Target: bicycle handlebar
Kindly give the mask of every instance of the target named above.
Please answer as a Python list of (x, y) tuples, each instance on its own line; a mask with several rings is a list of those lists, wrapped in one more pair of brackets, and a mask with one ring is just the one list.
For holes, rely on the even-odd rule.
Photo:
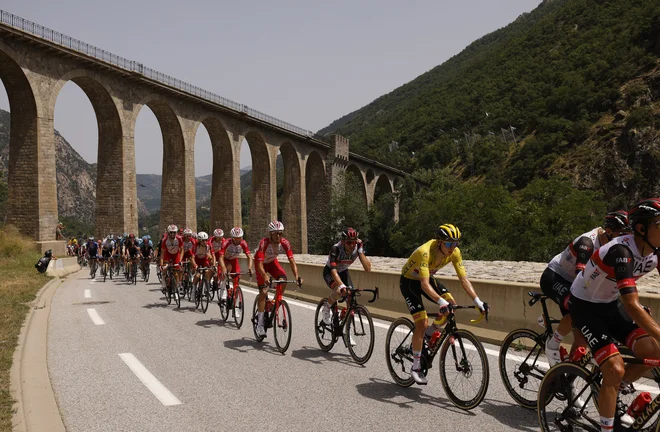
[(226, 275), (230, 277), (233, 276), (247, 275), (250, 273), (246, 272), (237, 272), (239, 273), (231, 272), (227, 272)]
[[(455, 310), (464, 309), (474, 309), (479, 310), (479, 308), (475, 305), (463, 306), (465, 305), (457, 305), (449, 304), (447, 307), (451, 315)], [(489, 308), (488, 303), (484, 303), (484, 308), (485, 310), (483, 314), (480, 314), (480, 318), (474, 320), (470, 320), (470, 323), (477, 324), (486, 319), (486, 322), (488, 322), (488, 318)], [(443, 314), (437, 313), (429, 313), (428, 316), (433, 317), (441, 316)]]
[(355, 293), (357, 295), (361, 295), (358, 293), (363, 292), (368, 292), (372, 293), (372, 299), (367, 301), (370, 303), (376, 302), (374, 301), (379, 298), (379, 289), (380, 288), (376, 287), (373, 289), (363, 289), (352, 286), (346, 286), (346, 288), (349, 292), (351, 294)]

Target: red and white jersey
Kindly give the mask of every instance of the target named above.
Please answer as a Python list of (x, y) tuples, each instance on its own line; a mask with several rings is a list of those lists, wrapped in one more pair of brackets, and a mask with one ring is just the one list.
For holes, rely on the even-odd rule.
[(242, 238), (241, 241), (238, 245), (234, 244), (232, 240), (230, 240), (225, 244), (224, 248), (220, 251), (220, 255), (225, 257), (227, 259), (234, 259), (238, 257), (242, 252), (249, 256), (250, 252), (247, 242)]
[(577, 271), (583, 270), (594, 251), (601, 247), (599, 232), (600, 234), (602, 228), (596, 228), (575, 238), (572, 243), (567, 246), (561, 253), (556, 255), (548, 264), (548, 268), (566, 280), (571, 282), (575, 279)]
[(286, 254), (287, 258), (292, 258), (294, 254), (291, 248), (290, 242), (286, 239), (282, 237), (277, 245), (271, 242), (269, 237), (265, 237), (260, 242), (255, 255), (255, 261), (261, 261), (267, 264), (273, 262), (279, 254)]
[(658, 256), (653, 253), (642, 257), (634, 241), (634, 235), (625, 235), (614, 239), (594, 252), (585, 269), (577, 275), (571, 286), (571, 294), (580, 299), (595, 303), (609, 303), (615, 301), (620, 296), (636, 291), (636, 280), (658, 267)]
[(184, 253), (192, 253), (192, 252), (195, 247), (197, 243), (197, 242), (194, 238), (190, 237), (189, 239), (183, 239), (183, 245)]
[(183, 247), (183, 240), (181, 236), (177, 235), (172, 239), (170, 239), (169, 236), (164, 239), (161, 244), (161, 249), (165, 249), (170, 254), (175, 254), (179, 253), (179, 249)]
[(216, 237), (211, 237), (213, 238), (209, 239), (208, 243), (211, 247), (216, 257), (216, 259), (219, 259), (220, 253), (224, 248), (227, 243), (231, 241), (230, 240), (223, 237), (216, 239)]
[(194, 254), (196, 257), (201, 259), (207, 256), (207, 254), (212, 253), (213, 253), (213, 250), (211, 245), (207, 242), (201, 241), (203, 242), (197, 242), (197, 243), (194, 248)]

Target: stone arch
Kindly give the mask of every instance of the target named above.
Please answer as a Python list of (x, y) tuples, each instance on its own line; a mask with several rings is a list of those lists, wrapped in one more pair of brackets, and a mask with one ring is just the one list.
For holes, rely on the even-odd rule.
[(226, 231), (235, 225), (236, 216), (234, 209), (238, 207), (237, 198), (233, 192), (233, 177), (234, 153), (228, 131), (224, 123), (217, 117), (209, 116), (200, 120), (200, 125), (204, 125), (209, 135), (211, 142), (213, 158), (211, 198), (211, 205), (210, 226), (211, 231), (219, 227)]
[[(173, 223), (180, 227), (188, 226), (194, 230), (196, 226), (196, 212), (194, 190), (194, 155), (192, 151), (187, 152), (181, 123), (172, 106), (165, 100), (157, 95), (148, 95), (138, 105), (135, 110), (134, 125), (141, 109), (145, 105), (151, 109), (159, 123), (163, 141), (163, 158), (160, 215), (159, 232), (163, 232), (168, 225)], [(187, 187), (186, 182), (192, 182), (193, 186), (193, 197), (186, 196)]]
[(357, 181), (359, 188), (361, 191), (361, 197), (364, 203), (364, 210), (367, 211), (368, 209), (368, 196), (367, 185), (364, 177), (361, 170), (354, 164), (349, 164), (346, 169), (345, 177), (346, 183), (347, 181), (346, 187), (350, 182)]
[(302, 191), (301, 170), (299, 154), (292, 144), (288, 142), (284, 142), (279, 148), (283, 160), (284, 170), (284, 185), (282, 197), (282, 221), (285, 226), (288, 238), (295, 252), (301, 252), (303, 245), (303, 226), (304, 222), (302, 212)]
[(125, 154), (134, 148), (126, 149), (124, 141), (124, 128), (119, 110), (114, 100), (112, 89), (96, 73), (85, 70), (73, 70), (60, 77), (54, 86), (50, 106), (55, 107), (56, 101), (64, 85), (70, 81), (76, 84), (87, 96), (93, 108), (96, 117), (98, 129), (98, 147), (95, 212), (95, 235), (99, 237), (112, 233), (116, 234), (127, 231), (134, 231), (137, 227), (137, 204), (135, 195), (135, 170), (134, 163), (127, 167)]
[(248, 233), (248, 241), (256, 247), (257, 243), (263, 236), (267, 229), (267, 225), (271, 219), (271, 164), (270, 155), (264, 138), (261, 133), (254, 131), (250, 131), (243, 135), (249, 146), (252, 162), (252, 170), (251, 193)]
[(17, 227), (22, 234), (38, 241), (46, 241), (55, 240), (55, 231), (58, 220), (55, 163), (55, 148), (43, 148), (40, 144), (39, 130), (42, 125), (39, 119), (44, 117), (30, 80), (19, 65), (18, 56), (8, 47), (0, 42), (0, 78), (4, 83), (10, 106), (10, 128), (8, 170), (8, 204), (6, 222)]
[[(381, 173), (375, 183), (374, 190), (374, 204), (379, 204), (379, 197), (380, 198), (384, 198), (388, 195), (392, 195), (393, 193), (392, 184), (386, 173)], [(391, 206), (389, 201), (386, 203), (380, 203), (380, 204), (384, 206), (380, 209), (386, 213), (386, 214), (390, 219), (394, 219), (395, 212), (394, 207), (394, 201), (392, 196), (391, 202)]]
[(323, 158), (318, 152), (312, 151), (308, 156), (306, 161), (305, 170), (306, 205), (307, 219), (307, 228), (308, 244), (311, 249), (317, 238), (321, 235), (327, 214), (328, 207), (327, 198), (331, 194), (327, 191), (326, 176)]

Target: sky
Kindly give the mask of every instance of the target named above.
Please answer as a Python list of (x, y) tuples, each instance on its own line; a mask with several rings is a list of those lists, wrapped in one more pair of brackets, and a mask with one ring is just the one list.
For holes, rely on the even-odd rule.
[[(473, 41), (512, 22), (522, 13), (532, 11), (542, 0), (439, 0), (419, 1), (381, 0), (377, 1), (347, 0), (324, 1), (308, 0), (253, 1), (191, 0), (185, 1), (161, 0), (1, 0), (1, 9), (180, 79), (305, 129), (316, 131), (413, 79), (457, 54)], [(89, 99), (78, 86), (69, 81), (58, 95), (55, 112), (55, 127), (88, 162), (96, 162), (98, 142), (96, 119)], [(145, 106), (138, 116), (135, 133), (137, 173), (162, 173), (162, 140), (159, 125), (153, 113)], [(195, 171), (197, 176), (212, 173), (210, 138), (202, 125), (195, 141)], [(240, 167), (251, 166), (248, 146), (243, 143)], [(0, 86), (0, 108), (8, 110), (9, 106), (4, 86)]]

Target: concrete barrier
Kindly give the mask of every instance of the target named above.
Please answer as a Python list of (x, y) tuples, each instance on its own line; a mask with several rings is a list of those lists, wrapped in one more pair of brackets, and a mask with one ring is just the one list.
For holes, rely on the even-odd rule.
[(81, 269), (80, 265), (78, 265), (76, 257), (67, 257), (65, 258), (52, 259), (49, 263), (46, 273), (48, 276), (59, 277), (63, 277), (67, 275), (75, 272)]
[[(488, 303), (491, 308), (489, 323), (480, 326), (507, 333), (516, 328), (523, 327), (541, 331), (536, 319), (543, 313), (539, 302), (531, 308), (528, 304), (529, 298), (528, 291), (540, 291), (540, 286), (533, 284), (475, 279), (469, 278), (481, 300)], [(400, 273), (380, 271), (366, 272), (357, 264), (349, 269), (354, 285), (363, 288), (379, 287), (380, 298), (372, 306), (405, 316), (409, 313), (399, 289)], [(329, 291), (322, 277), (323, 265), (297, 263), (300, 276), (305, 280), (302, 292), (317, 297), (327, 297)], [(471, 301), (462, 288), (457, 277), (436, 277), (452, 294), (458, 304), (471, 305)], [(660, 295), (641, 292), (640, 302), (649, 307), (655, 317), (660, 316)], [(469, 325), (469, 320), (476, 318), (476, 313), (471, 311), (457, 313), (457, 322)], [(551, 317), (560, 318), (559, 308), (553, 301), (547, 301)], [(282, 256), (280, 262), (291, 279), (293, 277), (288, 260)], [(425, 301), (426, 309), (435, 313), (437, 308)], [(247, 269), (247, 259), (241, 259), (241, 269)]]

